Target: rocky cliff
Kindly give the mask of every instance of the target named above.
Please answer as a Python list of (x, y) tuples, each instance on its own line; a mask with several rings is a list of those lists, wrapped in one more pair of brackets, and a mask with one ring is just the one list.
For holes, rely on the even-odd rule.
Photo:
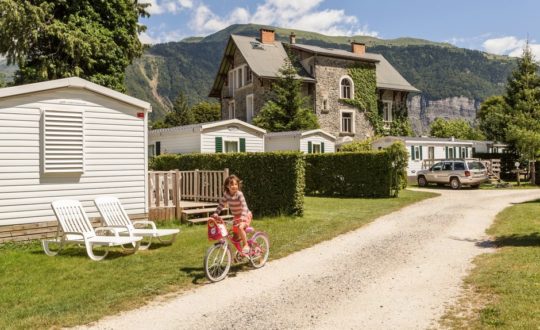
[(409, 117), (412, 127), (417, 135), (427, 135), (429, 132), (429, 126), (436, 118), (453, 119), (463, 119), (472, 123), (476, 118), (476, 113), (480, 106), (480, 102), (476, 100), (465, 97), (453, 97), (436, 100), (429, 100), (426, 96), (418, 95), (410, 98), (408, 102)]

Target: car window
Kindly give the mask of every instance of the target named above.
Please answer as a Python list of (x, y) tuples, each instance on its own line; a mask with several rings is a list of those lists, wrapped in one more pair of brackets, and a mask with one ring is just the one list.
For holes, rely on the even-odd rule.
[(455, 162), (454, 165), (454, 170), (460, 171), (461, 170), (465, 170), (465, 163), (463, 162)]
[(452, 169), (452, 162), (444, 162), (443, 165), (443, 171), (451, 171)]
[(429, 169), (432, 171), (441, 171), (442, 169), (442, 163), (440, 162), (435, 164)]
[(480, 162), (474, 161), (472, 162), (468, 162), (467, 164), (469, 168), (469, 170), (484, 170), (485, 168), (485, 166)]

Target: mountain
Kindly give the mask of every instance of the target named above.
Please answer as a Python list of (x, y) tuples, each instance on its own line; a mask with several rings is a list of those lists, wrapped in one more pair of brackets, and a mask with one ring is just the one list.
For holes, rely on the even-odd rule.
[[(296, 34), (297, 43), (309, 44), (332, 48), (350, 49), (350, 41), (365, 42), (368, 52), (381, 54), (413, 85), (423, 92), (409, 98), (409, 116), (414, 129), (419, 134), (426, 133), (429, 125), (436, 117), (459, 118), (473, 121), (480, 103), (489, 96), (503, 93), (507, 77), (515, 66), (515, 59), (503, 56), (498, 56), (478, 51), (454, 47), (450, 44), (412, 38), (382, 39), (365, 36), (327, 36), (318, 33), (274, 27), (278, 41), (287, 41), (291, 31)], [(237, 24), (205, 37), (191, 37), (181, 41), (154, 45), (147, 50), (142, 58), (138, 59), (126, 71), (126, 86), (128, 94), (149, 101), (153, 107), (152, 119), (159, 119), (172, 107), (172, 103), (180, 91), (185, 94), (190, 105), (207, 99), (230, 34), (258, 37), (260, 25), (251, 24)]]

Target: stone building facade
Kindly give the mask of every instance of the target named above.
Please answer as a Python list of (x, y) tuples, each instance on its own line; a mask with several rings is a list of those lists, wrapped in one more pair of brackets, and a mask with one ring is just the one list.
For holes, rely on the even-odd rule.
[(286, 44), (276, 41), (274, 31), (261, 28), (259, 39), (232, 35), (226, 47), (224, 55), (210, 95), (220, 99), (222, 110), (222, 119), (236, 118), (249, 122), (256, 116), (267, 100), (267, 95), (271, 90), (272, 83), (278, 79), (278, 71), (289, 58), (289, 54), (293, 54), (295, 60), (300, 62), (302, 69), (297, 78), (302, 80), (302, 93), (312, 101), (313, 110), (317, 117), (321, 129), (337, 137), (337, 144), (364, 139), (375, 135), (375, 131), (366, 115), (366, 109), (359, 109), (340, 100), (344, 99), (354, 99), (356, 88), (368, 88), (364, 86), (355, 86), (354, 80), (349, 75), (349, 69), (358, 63), (376, 70), (376, 86), (373, 93), (381, 107), (384, 123), (390, 123), (398, 110), (406, 106), (407, 94), (419, 91), (409, 84), (381, 55), (366, 53), (364, 44), (352, 42), (350, 51), (323, 48), (315, 46), (296, 44), (294, 34), (290, 38), (290, 43)]

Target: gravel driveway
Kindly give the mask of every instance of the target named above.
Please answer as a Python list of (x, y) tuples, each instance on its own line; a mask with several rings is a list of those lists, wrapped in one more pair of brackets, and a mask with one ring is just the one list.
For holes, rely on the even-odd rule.
[(249, 328), (264, 329), (421, 329), (435, 327), (447, 304), (453, 303), (459, 294), (462, 280), (471, 267), (471, 260), (478, 254), (490, 251), (482, 242), (486, 239), (485, 232), (498, 212), (513, 203), (540, 198), (540, 190), (437, 190), (442, 196), (418, 203), (378, 219), (371, 224), (360, 229), (270, 263), (262, 269), (239, 273), (216, 284), (206, 285), (170, 299), (159, 299), (142, 308), (105, 318), (89, 327), (101, 329), (241, 329)]

